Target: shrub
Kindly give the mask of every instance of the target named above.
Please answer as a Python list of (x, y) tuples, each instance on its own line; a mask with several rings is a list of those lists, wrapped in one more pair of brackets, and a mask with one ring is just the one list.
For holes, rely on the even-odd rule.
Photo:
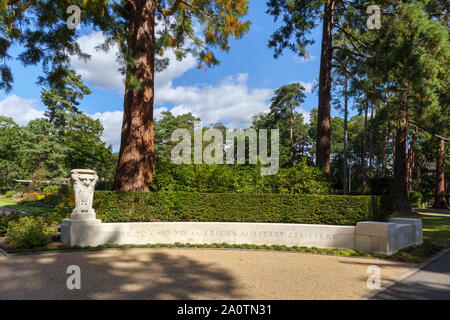
[(227, 194), (160, 192), (147, 193), (133, 192), (114, 192), (96, 191), (94, 199), (94, 205), (98, 218), (106, 222), (153, 222), (157, 221), (172, 222), (244, 222), (277, 223), (329, 224), (336, 225), (354, 225), (359, 221), (373, 220), (378, 221), (383, 221), (392, 213), (385, 204), (385, 198), (377, 196), (346, 196), (324, 195), (296, 195), (274, 194)]
[(44, 193), (45, 197), (43, 200), (44, 203), (54, 206), (61, 206), (61, 203), (65, 204), (70, 200), (67, 200), (73, 198), (73, 191), (71, 187), (67, 185), (61, 185), (59, 186), (50, 186), (46, 187), (43, 191), (43, 195)]
[(169, 163), (159, 163), (157, 172), (155, 178), (156, 183), (152, 186), (155, 191), (166, 191), (212, 193), (240, 193), (257, 194), (266, 193), (299, 194), (329, 194), (331, 191), (330, 185), (322, 171), (314, 167), (306, 165), (306, 161), (302, 161), (292, 168), (281, 168), (278, 174), (273, 176), (261, 176), (261, 164), (253, 166), (245, 165), (235, 165), (231, 166), (219, 165), (209, 165), (205, 164), (197, 165), (177, 165)]
[(43, 195), (38, 194), (40, 193), (34, 192), (32, 193), (27, 193), (23, 194), (23, 198), (22, 202), (33, 202), (42, 200), (46, 197)]
[(5, 194), (5, 197), (10, 198), (16, 193), (14, 190), (9, 190), (11, 191), (7, 191)]
[(50, 185), (50, 186), (45, 187), (42, 192), (45, 196), (52, 195), (59, 195), (57, 194), (61, 193), (61, 186), (54, 185)]
[(49, 226), (58, 225), (56, 224), (61, 224), (63, 219), (65, 219), (69, 218), (69, 214), (65, 213), (67, 212), (62, 212), (58, 211), (53, 213), (43, 215), (41, 216)]
[(59, 195), (52, 194), (47, 194), (43, 200), (44, 203), (55, 207), (57, 206), (63, 201), (61, 196)]
[(35, 218), (30, 216), (26, 216), (21, 218), (17, 221), (9, 223), (6, 235), (7, 239), (6, 239), (9, 244), (22, 248), (27, 248), (42, 247), (47, 245), (51, 240), (51, 234), (57, 230), (48, 227), (43, 218)]
[(0, 217), (0, 236), (4, 236), (6, 234), (9, 223), (15, 221), (19, 220), (20, 216), (18, 213), (14, 212), (7, 216), (4, 216)]
[(411, 206), (415, 208), (418, 208), (422, 206), (422, 196), (420, 193), (413, 190), (409, 191), (409, 198)]

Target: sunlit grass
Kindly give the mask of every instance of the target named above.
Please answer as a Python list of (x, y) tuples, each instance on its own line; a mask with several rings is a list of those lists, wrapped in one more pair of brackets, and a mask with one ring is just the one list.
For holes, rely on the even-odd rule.
[(52, 213), (56, 210), (54, 208), (45, 204), (41, 202), (19, 203), (11, 199), (7, 198), (0, 198), (0, 207), (4, 207), (15, 210), (20, 212), (24, 211), (30, 213), (34, 215), (43, 215), (51, 213)]

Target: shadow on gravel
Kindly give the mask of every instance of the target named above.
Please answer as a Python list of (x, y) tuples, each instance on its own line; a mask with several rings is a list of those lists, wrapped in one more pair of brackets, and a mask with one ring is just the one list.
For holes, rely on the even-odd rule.
[[(74, 253), (58, 253), (4, 257), (0, 257), (0, 299), (176, 299), (226, 299), (227, 297), (240, 298), (236, 293), (233, 277), (225, 270), (213, 265), (204, 264), (186, 257), (181, 254), (172, 255), (152, 250), (143, 250), (137, 253), (131, 250), (114, 250), (109, 251)], [(71, 276), (65, 272), (70, 265), (78, 265), (81, 270), (81, 290), (69, 290), (66, 285), (67, 279)]]

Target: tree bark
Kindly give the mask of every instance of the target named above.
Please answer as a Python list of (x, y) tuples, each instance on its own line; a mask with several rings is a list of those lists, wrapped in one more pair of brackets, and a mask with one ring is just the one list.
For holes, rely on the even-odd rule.
[(374, 133), (374, 127), (373, 129), (374, 123), (373, 125), (374, 119), (374, 104), (372, 101), (371, 108), (371, 113), (369, 131), (370, 129), (369, 155), (369, 170), (370, 178), (373, 178), (373, 174), (374, 168), (373, 169), (374, 159)]
[[(153, 0), (136, 0), (130, 2), (130, 20), (129, 29), (130, 33), (128, 44), (135, 66), (128, 71), (124, 102), (124, 110), (120, 151), (113, 190), (120, 191), (149, 191), (153, 180), (155, 170), (154, 159), (153, 113), (154, 93), (154, 74), (155, 24), (155, 5)], [(130, 87), (130, 73), (140, 82), (141, 88)]]
[(294, 124), (295, 116), (293, 107), (291, 107), (291, 114), (290, 133), (290, 140), (291, 150), (290, 155), (293, 166), (295, 165), (294, 158)]
[(319, 98), (316, 147), (316, 163), (319, 168), (323, 170), (328, 177), (330, 177), (330, 159), (331, 137), (331, 124), (330, 120), (331, 104), (331, 82), (332, 60), (332, 44), (334, 9), (336, 0), (326, 0), (325, 5), (323, 23), (322, 45), (321, 52), (320, 74), (319, 79)]
[(361, 190), (362, 194), (365, 194), (366, 192), (367, 178), (367, 174), (366, 170), (367, 166), (366, 162), (367, 146), (367, 131), (368, 111), (368, 98), (366, 97), (364, 116), (364, 121), (363, 142), (363, 150), (361, 160), (362, 180), (362, 186)]
[(344, 107), (344, 140), (343, 163), (343, 176), (344, 194), (347, 195), (349, 190), (348, 181), (347, 176), (348, 178), (348, 83), (347, 62), (349, 61), (346, 61), (346, 67), (344, 71), (345, 73), (345, 77), (344, 92), (345, 96)]
[(417, 138), (416, 134), (412, 132), (410, 146), (408, 152), (408, 168), (407, 172), (408, 176), (407, 178), (408, 182), (408, 190), (414, 190), (414, 182), (415, 160), (416, 157), (415, 152), (415, 146)]
[(386, 176), (386, 152), (387, 144), (389, 139), (390, 131), (390, 123), (387, 124), (385, 134), (382, 144), (381, 161), (381, 169), (382, 175), (383, 177)]
[(445, 162), (445, 143), (444, 139), (440, 139), (439, 144), (436, 160), (436, 175), (435, 194), (435, 198), (433, 208), (440, 209), (449, 209), (449, 206), (446, 200), (445, 172), (444, 168)]
[(406, 91), (402, 106), (402, 110), (400, 110), (397, 126), (395, 142), (394, 174), (396, 187), (396, 200), (394, 206), (394, 211), (402, 213), (413, 213), (409, 201), (407, 174), (408, 163), (407, 160), (407, 147), (408, 125), (407, 116), (408, 112), (407, 97), (407, 93)]
[(387, 106), (388, 110), (387, 122), (388, 122), (386, 127), (385, 134), (382, 145), (381, 163), (382, 167), (382, 175), (383, 177), (386, 176), (386, 150), (389, 139), (391, 129), (390, 120), (390, 113), (389, 108), (390, 106), (389, 105)]

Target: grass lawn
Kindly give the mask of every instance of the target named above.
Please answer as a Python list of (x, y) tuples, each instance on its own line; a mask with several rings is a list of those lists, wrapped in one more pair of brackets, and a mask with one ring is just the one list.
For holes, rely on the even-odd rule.
[(24, 204), (21, 204), (12, 200), (8, 198), (0, 198), (0, 207), (4, 207), (15, 210), (20, 211), (24, 211), (30, 213), (34, 215), (40, 215), (52, 213), (55, 211), (54, 207), (46, 205), (46, 204), (40, 202), (36, 202)]

